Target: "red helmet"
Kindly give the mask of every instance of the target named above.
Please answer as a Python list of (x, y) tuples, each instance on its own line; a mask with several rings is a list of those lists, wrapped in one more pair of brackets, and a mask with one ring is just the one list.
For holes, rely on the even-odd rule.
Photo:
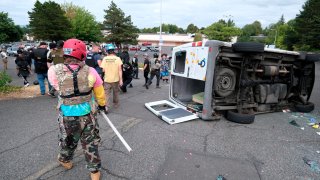
[(85, 43), (80, 40), (76, 39), (68, 39), (68, 40), (64, 42), (63, 49), (63, 51), (65, 56), (70, 56), (75, 58), (79, 60), (84, 60), (86, 56), (86, 47)]

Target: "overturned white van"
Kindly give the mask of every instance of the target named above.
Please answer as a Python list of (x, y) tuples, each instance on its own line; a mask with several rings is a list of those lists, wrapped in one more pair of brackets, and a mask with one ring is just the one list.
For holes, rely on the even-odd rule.
[(280, 111), (285, 108), (294, 108), (298, 111), (303, 112), (311, 112), (314, 108), (314, 104), (309, 101), (315, 79), (315, 62), (320, 60), (320, 54), (306, 53), (264, 48), (264, 44), (251, 42), (230, 43), (212, 40), (206, 41), (189, 43), (173, 48), (172, 56), (170, 84), (169, 101), (165, 100), (154, 102), (146, 103), (145, 106), (154, 113), (169, 124), (173, 124), (199, 118), (206, 120), (213, 120), (218, 119), (224, 114), (228, 120), (239, 123), (253, 123), (256, 114)]

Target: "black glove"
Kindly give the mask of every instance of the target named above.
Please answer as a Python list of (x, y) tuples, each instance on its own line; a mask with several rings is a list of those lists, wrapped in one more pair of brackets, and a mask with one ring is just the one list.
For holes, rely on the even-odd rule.
[(98, 111), (101, 112), (101, 111), (105, 113), (106, 114), (108, 114), (108, 108), (105, 106), (100, 106), (99, 104), (98, 109)]

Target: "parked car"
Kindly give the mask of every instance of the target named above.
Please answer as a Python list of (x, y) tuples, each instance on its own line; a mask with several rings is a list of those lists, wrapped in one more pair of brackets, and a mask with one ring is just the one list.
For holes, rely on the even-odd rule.
[(16, 56), (17, 54), (18, 47), (9, 47), (8, 49), (7, 47), (7, 52), (8, 56)]
[(207, 41), (190, 43), (179, 46), (173, 48), (172, 57), (169, 96), (169, 101), (164, 100), (155, 102), (145, 103), (146, 107), (169, 124), (173, 124), (199, 118), (207, 120), (219, 119), (223, 114), (229, 121), (246, 124), (253, 123), (256, 114), (281, 111), (284, 109), (291, 108), (296, 111), (308, 113), (314, 110), (314, 104), (309, 101), (313, 88), (315, 80), (315, 62), (320, 60), (320, 54), (281, 50), (277, 49), (264, 48), (264, 44), (251, 42), (246, 42), (230, 43), (212, 40)]
[(136, 51), (140, 50), (141, 47), (139, 46), (130, 46), (129, 49), (131, 51)]
[(141, 47), (140, 50), (141, 51), (145, 52), (148, 51), (148, 48), (144, 47)]
[(159, 47), (153, 46), (152, 48), (151, 46), (151, 51), (155, 52), (159, 52)]

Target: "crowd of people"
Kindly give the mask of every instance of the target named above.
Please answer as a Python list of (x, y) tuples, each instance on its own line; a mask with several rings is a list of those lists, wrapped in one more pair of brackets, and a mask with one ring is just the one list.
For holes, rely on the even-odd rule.
[[(40, 89), (41, 96), (47, 94), (55, 98), (58, 94), (59, 126), (59, 144), (60, 150), (58, 156), (58, 161), (65, 169), (72, 169), (72, 159), (79, 140), (81, 141), (87, 163), (87, 167), (91, 174), (91, 179), (100, 179), (101, 161), (98, 150), (98, 146), (100, 142), (99, 127), (96, 116), (99, 111), (108, 114), (110, 108), (119, 108), (119, 92), (127, 93), (127, 88), (133, 87), (132, 82), (133, 79), (139, 79), (139, 54), (135, 53), (132, 58), (128, 52), (128, 46), (124, 46), (121, 53), (116, 53), (116, 47), (112, 44), (107, 44), (102, 47), (98, 44), (91, 44), (92, 48), (89, 51), (83, 41), (76, 39), (70, 39), (65, 42), (61, 41), (54, 43), (41, 42), (37, 48), (26, 50), (21, 46), (17, 52), (18, 54), (15, 60), (17, 72), (17, 75), (23, 78), (24, 86), (29, 86), (28, 76), (32, 74), (31, 68), (34, 64), (34, 69)], [(146, 52), (144, 55), (143, 70), (145, 81), (144, 85), (147, 90), (156, 76), (156, 88), (160, 88), (160, 79), (168, 83), (170, 61), (167, 57), (167, 54), (162, 54), (160, 59), (157, 53), (153, 54), (153, 59), (149, 60), (149, 56)], [(6, 54), (1, 52), (1, 55), (6, 61), (3, 60), (4, 67), (7, 69), (7, 58)], [(46, 85), (45, 81), (47, 81), (48, 88), (46, 90)]]

